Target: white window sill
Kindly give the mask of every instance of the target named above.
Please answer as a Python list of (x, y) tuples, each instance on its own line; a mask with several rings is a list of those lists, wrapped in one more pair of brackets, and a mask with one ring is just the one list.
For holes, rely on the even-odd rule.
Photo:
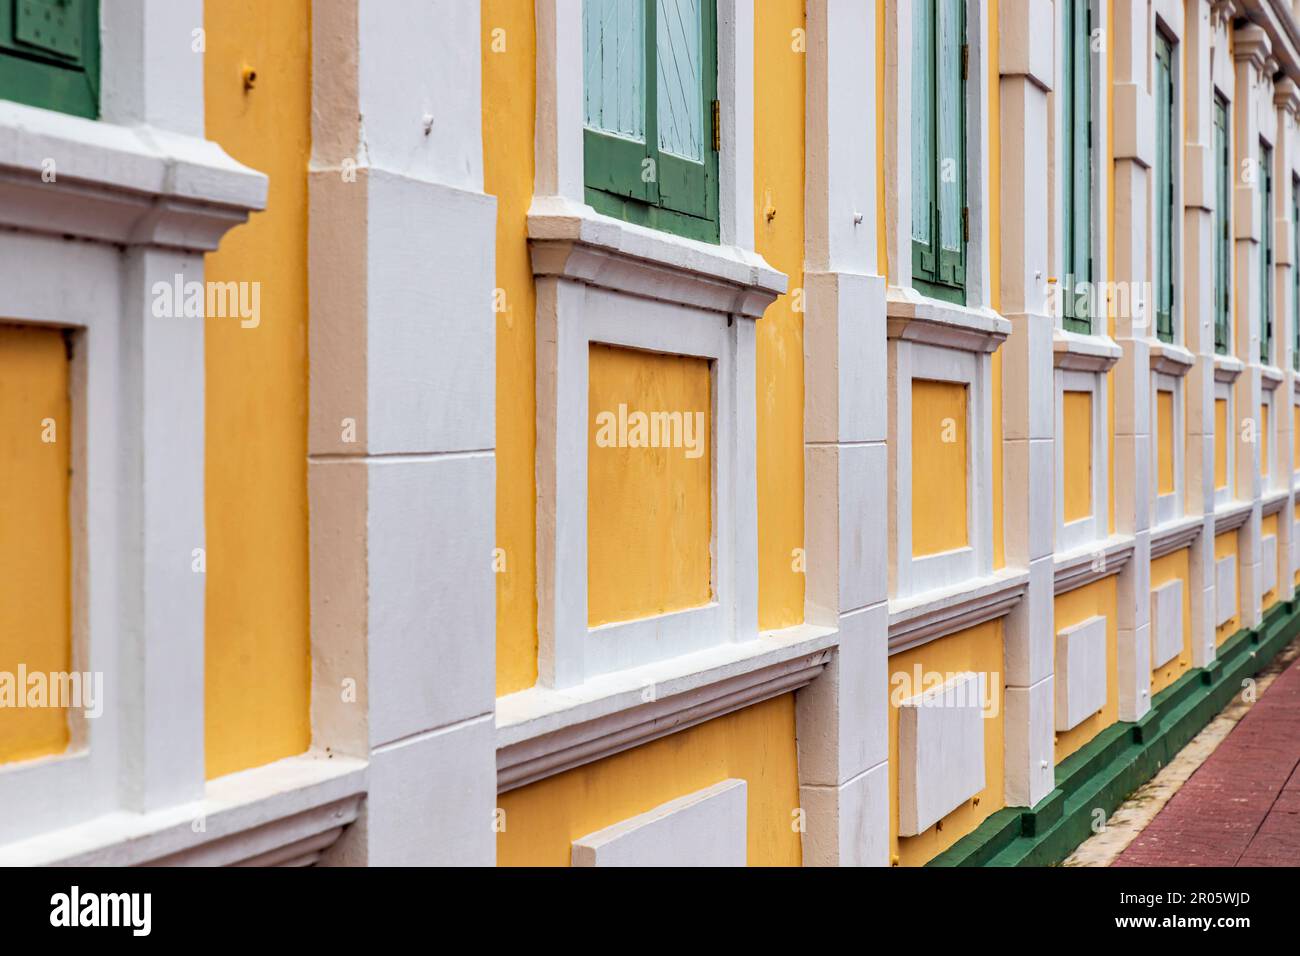
[(559, 690), (538, 686), (499, 698), (496, 703), (498, 790), (502, 792), (622, 751), (802, 687), (815, 679), (829, 662), (839, 639), (837, 629), (808, 625), (762, 633), (757, 640), (729, 644), (589, 679), (579, 686)]
[(534, 274), (567, 278), (617, 291), (755, 319), (760, 318), (768, 305), (787, 290), (788, 278), (753, 251), (734, 246), (714, 245), (615, 219), (562, 197), (535, 197), (527, 219)]
[(1085, 335), (1058, 327), (1053, 332), (1054, 367), (1061, 369), (1098, 373), (1106, 372), (1122, 357), (1122, 349), (1106, 334)]
[(901, 600), (890, 600), (889, 605), (889, 654), (894, 654), (1006, 615), (1022, 599), (1028, 586), (1028, 572), (1020, 569), (1001, 569), (989, 575), (971, 579), (949, 588), (938, 589)]
[(1232, 501), (1216, 507), (1215, 514), (1215, 525), (1214, 529), (1216, 536), (1221, 533), (1236, 530), (1246, 523), (1250, 516), (1253, 509), (1253, 502)]
[[(146, 126), (123, 126), (0, 101), (0, 226), (123, 244), (145, 244), (190, 250), (215, 250), (222, 235), (251, 211), (266, 208), (267, 176), (233, 161), (215, 142)], [(44, 182), (42, 176), (51, 157), (56, 161), (54, 182)]]
[(1270, 490), (1266, 490), (1262, 496), (1261, 505), (1261, 515), (1266, 516), (1281, 511), (1290, 497), (1290, 491), (1285, 488)]
[(1215, 378), (1217, 382), (1230, 383), (1234, 382), (1244, 368), (1243, 363), (1235, 357), (1216, 353), (1214, 358)]
[[(77, 866), (190, 865), (300, 865), (311, 862), (338, 838), (343, 827), (354, 821), (367, 785), (367, 762), (361, 759), (308, 753), (208, 781), (204, 799), (142, 814), (118, 811), (60, 830), (44, 833), (0, 847), (0, 866), (71, 865)], [(202, 832), (194, 829), (197, 821), (202, 821)]]
[(1011, 323), (996, 312), (986, 307), (962, 306), (929, 297), (911, 288), (889, 286), (886, 294), (887, 338), (911, 341), (929, 345), (982, 353), (994, 352), (1012, 331)]
[(1054, 594), (1059, 594), (1076, 589), (1119, 572), (1128, 562), (1132, 556), (1134, 548), (1134, 538), (1126, 535), (1112, 535), (1054, 555)]
[(1153, 338), (1149, 350), (1150, 367), (1153, 372), (1182, 378), (1194, 365), (1195, 357), (1190, 351), (1180, 345), (1164, 342)]
[(1284, 381), (1284, 373), (1280, 368), (1270, 365), (1260, 365), (1261, 384), (1265, 390), (1273, 390)]
[(1155, 559), (1182, 549), (1188, 546), (1201, 534), (1203, 527), (1203, 517), (1199, 515), (1193, 516), (1181, 516), (1158, 526), (1152, 530), (1150, 540), (1151, 560)]

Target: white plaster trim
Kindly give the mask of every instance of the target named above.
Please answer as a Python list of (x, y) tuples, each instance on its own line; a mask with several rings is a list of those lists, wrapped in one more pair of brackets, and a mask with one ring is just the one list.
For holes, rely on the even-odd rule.
[(890, 286), (887, 291), (886, 305), (888, 338), (906, 340), (934, 346), (982, 353), (993, 352), (1011, 334), (1011, 323), (990, 308), (961, 306), (928, 297), (912, 289)]
[(1151, 370), (1156, 373), (1177, 377), (1183, 377), (1194, 366), (1195, 356), (1181, 345), (1163, 342), (1157, 339), (1152, 339), (1149, 346), (1149, 358)]
[(1239, 529), (1249, 520), (1254, 506), (1253, 502), (1233, 502), (1226, 506), (1216, 509), (1214, 531), (1216, 537), (1220, 534)]
[(1233, 383), (1244, 369), (1244, 364), (1234, 356), (1217, 354), (1214, 357), (1215, 381), (1221, 383)]
[[(1109, 423), (1107, 418), (1108, 384), (1105, 374), (1058, 369), (1055, 373), (1055, 435), (1062, 436), (1055, 442), (1056, 528), (1056, 551), (1069, 552), (1107, 538), (1109, 533)], [(1064, 430), (1064, 394), (1067, 390), (1091, 392), (1091, 513), (1066, 524), (1064, 514), (1065, 451)]]
[[(186, 250), (215, 250), (224, 232), (245, 221), (250, 211), (266, 208), (267, 177), (234, 161), (214, 142), (161, 129), (117, 126), (0, 100), (0, 227), (130, 245), (149, 245)], [(43, 165), (51, 157), (57, 157), (55, 182), (42, 181)]]
[(1112, 535), (1106, 539), (1072, 551), (1056, 555), (1054, 559), (1054, 593), (1058, 595), (1078, 588), (1118, 573), (1126, 566), (1133, 555), (1135, 544), (1131, 536)]
[(622, 751), (801, 687), (815, 679), (830, 661), (838, 641), (838, 630), (804, 625), (764, 634), (752, 642), (721, 645), (701, 652), (590, 679), (578, 687), (560, 690), (538, 686), (497, 699), (497, 789), (502, 792)]
[(194, 865), (300, 865), (314, 860), (354, 818), (366, 787), (366, 763), (360, 759), (307, 753), (208, 781), (202, 799), (142, 814), (118, 811), (74, 825), (0, 847), (0, 866), (68, 865), (75, 866)]
[(1203, 520), (1201, 516), (1184, 517), (1152, 530), (1150, 540), (1150, 556), (1153, 561), (1158, 558), (1187, 547), (1199, 537), (1203, 529)]
[(1284, 374), (1281, 369), (1271, 365), (1261, 365), (1259, 368), (1261, 379), (1261, 385), (1264, 390), (1271, 391), (1281, 384), (1284, 378)]
[(572, 843), (571, 862), (574, 867), (679, 867), (739, 867), (747, 864), (747, 786), (745, 780), (733, 778), (664, 803), (650, 810), (579, 838)]
[(1286, 488), (1268, 493), (1261, 498), (1261, 516), (1267, 516), (1282, 511), (1290, 499), (1290, 490)]
[[(891, 568), (891, 597), (903, 599), (991, 574), (992, 568), (991, 357), (987, 352), (965, 351), (892, 338), (889, 343), (890, 380), (894, 391), (890, 401), (889, 449), (893, 488), (891, 545), (895, 550)], [(912, 384), (914, 379), (959, 383), (967, 385), (967, 545), (949, 551), (917, 557), (913, 555), (911, 519), (912, 511)]]
[(1053, 363), (1056, 368), (1098, 373), (1106, 372), (1118, 362), (1122, 355), (1122, 348), (1106, 334), (1085, 335), (1056, 326), (1053, 331)]
[(937, 592), (930, 592), (908, 600), (889, 602), (889, 653), (894, 654), (1006, 615), (1024, 597), (1028, 587), (1029, 575), (1028, 571), (1003, 569), (985, 577)]
[(787, 289), (787, 276), (767, 264), (759, 254), (734, 246), (713, 245), (614, 219), (559, 197), (537, 197), (527, 218), (534, 273), (559, 276), (612, 290), (755, 319), (760, 318), (769, 304)]

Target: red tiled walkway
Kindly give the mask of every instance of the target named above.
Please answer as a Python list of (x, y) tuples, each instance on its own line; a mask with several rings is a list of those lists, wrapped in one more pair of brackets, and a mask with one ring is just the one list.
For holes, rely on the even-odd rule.
[(1115, 866), (1300, 866), (1300, 660), (1296, 660), (1272, 683), (1254, 706), (1115, 862)]

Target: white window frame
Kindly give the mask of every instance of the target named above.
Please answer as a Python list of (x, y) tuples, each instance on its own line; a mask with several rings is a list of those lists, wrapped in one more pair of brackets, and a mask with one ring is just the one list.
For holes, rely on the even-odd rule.
[(1090, 514), (1067, 524), (1064, 517), (1064, 439), (1055, 442), (1056, 468), (1056, 552), (1064, 554), (1103, 540), (1109, 536), (1109, 492), (1108, 485), (1109, 465), (1108, 424), (1106, 412), (1108, 398), (1106, 374), (1057, 368), (1055, 372), (1055, 396), (1056, 436), (1064, 436), (1063, 394), (1067, 391), (1084, 391), (1092, 393), (1091, 462), (1091, 488), (1092, 508)]
[[(1269, 379), (1262, 379), (1261, 406), (1268, 406), (1268, 423), (1266, 436), (1264, 426), (1258, 419), (1258, 410), (1256, 422), (1258, 432), (1257, 441), (1266, 439), (1267, 453), (1267, 462), (1261, 447), (1260, 468), (1261, 492), (1265, 494), (1280, 487), (1285, 487), (1285, 481), (1279, 481), (1277, 447), (1278, 424), (1277, 419), (1277, 408), (1279, 404), (1276, 400), (1277, 390), (1276, 385), (1269, 387)], [(1268, 471), (1264, 471), (1266, 463)]]
[[(992, 504), (990, 354), (953, 349), (899, 340), (892, 345), (895, 352), (895, 390), (890, 427), (890, 442), (897, 450), (894, 456), (895, 500), (892, 507), (896, 558), (892, 565), (891, 599), (901, 600), (990, 574), (992, 570)], [(914, 557), (912, 549), (912, 386), (915, 379), (957, 383), (967, 385), (967, 544), (963, 547), (932, 555)]]
[[(1184, 514), (1184, 425), (1183, 380), (1180, 376), (1158, 373), (1152, 376), (1150, 421), (1152, 438), (1152, 493), (1156, 527), (1175, 521)], [(1173, 415), (1171, 425), (1173, 432), (1173, 451), (1174, 491), (1163, 495), (1159, 494), (1159, 436), (1158, 395), (1159, 391), (1170, 391), (1173, 397)]]
[[(1226, 418), (1227, 434), (1222, 436), (1215, 434), (1215, 441), (1226, 441), (1226, 463), (1227, 485), (1222, 488), (1214, 487), (1214, 501), (1216, 509), (1224, 506), (1235, 500), (1236, 477), (1235, 472), (1235, 453), (1237, 429), (1234, 408), (1235, 390), (1231, 382), (1216, 381), (1214, 387), (1214, 398), (1216, 402), (1221, 399), (1226, 400), (1227, 404)], [(1217, 458), (1217, 446), (1214, 452)]]

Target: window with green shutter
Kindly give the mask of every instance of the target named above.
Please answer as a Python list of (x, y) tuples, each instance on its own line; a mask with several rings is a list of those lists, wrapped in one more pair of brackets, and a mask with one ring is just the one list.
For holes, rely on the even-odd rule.
[(100, 57), (98, 0), (0, 0), (0, 98), (93, 119), (99, 116)]
[(1259, 165), (1261, 236), (1260, 260), (1261, 264), (1260, 283), (1260, 356), (1263, 364), (1271, 364), (1273, 329), (1273, 289), (1272, 280), (1274, 269), (1273, 180), (1272, 161), (1273, 149), (1261, 140), (1260, 145)]
[(1155, 237), (1156, 272), (1156, 335), (1162, 342), (1174, 342), (1173, 313), (1175, 299), (1174, 284), (1176, 253), (1174, 246), (1174, 220), (1175, 200), (1173, 166), (1175, 160), (1173, 136), (1175, 126), (1173, 84), (1173, 47), (1163, 36), (1157, 34), (1156, 45), (1155, 107), (1156, 112), (1155, 203), (1156, 222)]
[(965, 86), (968, 58), (965, 28), (965, 0), (915, 0), (913, 8), (912, 85), (912, 265), (913, 287), (928, 295), (964, 305), (965, 298), (968, 213), (966, 205)]
[(1216, 93), (1214, 107), (1213, 145), (1216, 181), (1216, 195), (1214, 216), (1215, 288), (1215, 352), (1228, 355), (1230, 342), (1232, 256), (1231, 251), (1231, 164), (1227, 101)]
[(583, 0), (585, 198), (598, 212), (703, 241), (719, 242), (716, 31), (716, 0)]
[(1293, 289), (1293, 329), (1293, 368), (1300, 372), (1300, 179), (1292, 178), (1292, 216), (1293, 242), (1292, 259), (1293, 265), (1291, 270)]
[(1067, 329), (1088, 334), (1092, 332), (1090, 285), (1093, 281), (1091, 180), (1093, 168), (1091, 109), (1091, 12), (1089, 3), (1063, 3), (1063, 84), (1057, 98), (1060, 109), (1063, 144), (1063, 226), (1064, 324)]

